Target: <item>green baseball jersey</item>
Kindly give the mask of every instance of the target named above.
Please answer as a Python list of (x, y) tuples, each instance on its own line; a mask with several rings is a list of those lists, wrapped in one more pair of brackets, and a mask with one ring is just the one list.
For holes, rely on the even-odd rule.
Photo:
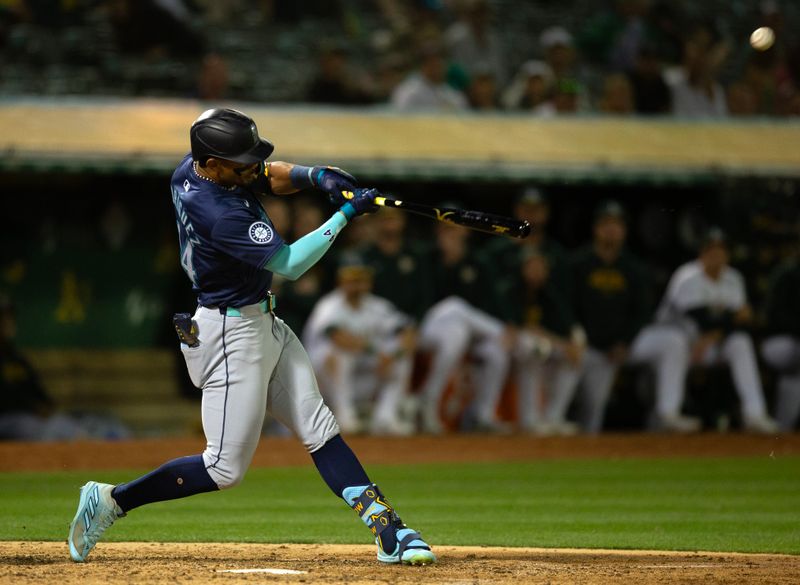
[(436, 270), (434, 274), (434, 303), (453, 295), (460, 297), (475, 307), (488, 311), (499, 302), (492, 284), (486, 265), (475, 257), (472, 251), (469, 251), (461, 261), (448, 265), (439, 257), (436, 262)]
[(516, 313), (513, 322), (518, 325), (525, 327), (541, 327), (549, 332), (562, 337), (568, 337), (575, 322), (573, 314), (569, 306), (568, 300), (562, 292), (558, 290), (552, 283), (548, 282), (542, 287), (537, 289), (525, 287), (521, 282), (518, 289), (518, 297), (512, 305), (513, 309)]
[[(493, 315), (505, 321), (516, 321), (518, 317), (511, 302), (505, 302), (506, 299), (517, 298), (516, 292), (520, 284), (520, 275), (522, 260), (527, 244), (519, 244), (507, 238), (494, 237), (481, 248), (479, 255), (483, 265), (487, 266), (488, 277), (491, 282), (494, 296), (500, 300), (499, 304), (487, 310)], [(565, 293), (569, 283), (567, 270), (568, 264), (568, 257), (563, 247), (557, 242), (549, 238), (545, 238), (538, 248), (548, 261), (550, 269), (550, 282), (553, 287)]]
[(363, 257), (366, 263), (374, 269), (374, 284), (373, 293), (390, 301), (402, 312), (419, 320), (432, 305), (434, 297), (434, 270), (431, 264), (429, 251), (422, 246), (407, 242), (397, 255), (389, 256), (383, 254), (380, 249), (373, 245), (364, 250)]
[(590, 345), (600, 350), (607, 350), (618, 344), (629, 344), (647, 320), (650, 306), (649, 295), (644, 271), (638, 260), (625, 250), (614, 262), (607, 264), (596, 253), (591, 245), (576, 252), (570, 262), (570, 283), (569, 287), (572, 309), (577, 320), (585, 329)]

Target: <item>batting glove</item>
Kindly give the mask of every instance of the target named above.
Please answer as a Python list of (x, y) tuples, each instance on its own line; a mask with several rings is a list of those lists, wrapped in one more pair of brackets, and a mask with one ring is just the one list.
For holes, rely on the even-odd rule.
[(312, 185), (327, 193), (330, 201), (333, 205), (342, 206), (347, 200), (344, 193), (352, 192), (356, 189), (357, 181), (352, 175), (341, 169), (336, 167), (330, 167), (314, 166), (310, 174), (310, 177)]
[(376, 188), (364, 189), (357, 189), (351, 192), (346, 192), (343, 196), (347, 201), (339, 210), (349, 219), (359, 215), (368, 214), (377, 211), (379, 206), (375, 202), (375, 198), (381, 196), (380, 192)]

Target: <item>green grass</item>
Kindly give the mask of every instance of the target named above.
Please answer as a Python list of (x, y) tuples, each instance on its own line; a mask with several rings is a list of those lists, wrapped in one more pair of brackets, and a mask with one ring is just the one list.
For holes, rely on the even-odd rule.
[[(764, 458), (550, 461), (523, 463), (463, 464), (370, 467), (370, 472), (410, 526), (419, 529), (432, 544), (529, 546), (800, 553), (800, 458)], [(148, 506), (134, 511), (110, 530), (104, 539), (111, 541), (193, 541), (369, 543), (369, 534), (351, 510), (329, 492), (312, 467), (251, 469), (243, 483), (233, 490)], [(0, 473), (0, 540), (63, 540), (77, 501), (77, 488), (90, 478), (115, 483), (138, 476), (138, 471), (115, 472)]]

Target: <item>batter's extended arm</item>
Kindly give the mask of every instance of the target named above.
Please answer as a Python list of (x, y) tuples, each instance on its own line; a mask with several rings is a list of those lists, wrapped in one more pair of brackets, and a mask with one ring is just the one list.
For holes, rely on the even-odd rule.
[(279, 195), (285, 195), (294, 193), (300, 190), (300, 187), (293, 185), (290, 176), (291, 170), (295, 165), (287, 162), (279, 161), (266, 163), (265, 173), (269, 182), (272, 193)]

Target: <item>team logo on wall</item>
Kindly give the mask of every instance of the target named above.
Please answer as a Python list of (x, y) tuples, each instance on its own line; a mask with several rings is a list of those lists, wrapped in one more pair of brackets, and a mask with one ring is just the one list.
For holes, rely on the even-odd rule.
[(273, 237), (273, 230), (269, 225), (261, 221), (259, 221), (252, 224), (249, 229), (249, 235), (252, 241), (259, 244), (264, 244), (270, 242)]

